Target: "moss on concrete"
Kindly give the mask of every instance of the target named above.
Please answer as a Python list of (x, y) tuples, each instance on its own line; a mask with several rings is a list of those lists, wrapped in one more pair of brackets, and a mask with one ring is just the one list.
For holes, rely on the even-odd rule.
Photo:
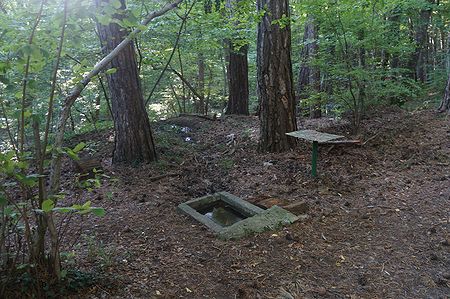
[(225, 228), (220, 232), (218, 233), (218, 237), (225, 240), (234, 239), (239, 239), (255, 233), (260, 233), (266, 231), (272, 230), (276, 230), (283, 226), (291, 224), (298, 220), (300, 218), (295, 215), (284, 209), (277, 206), (274, 206), (269, 209), (262, 212), (256, 215), (245, 219), (231, 226)]

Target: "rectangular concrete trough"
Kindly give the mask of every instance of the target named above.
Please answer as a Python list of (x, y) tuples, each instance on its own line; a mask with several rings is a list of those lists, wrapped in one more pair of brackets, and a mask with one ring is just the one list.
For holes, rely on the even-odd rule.
[[(214, 194), (190, 200), (178, 206), (179, 211), (192, 217), (212, 230), (219, 238), (226, 239), (238, 239), (254, 233), (258, 233), (268, 230), (273, 230), (292, 223), (299, 219), (297, 216), (277, 206), (275, 206), (267, 210), (262, 209), (227, 192), (220, 192)], [(210, 210), (219, 205), (224, 205), (229, 209), (233, 210), (236, 215), (239, 215), (238, 220), (229, 225), (221, 225), (218, 221), (214, 221), (210, 213), (204, 212)]]

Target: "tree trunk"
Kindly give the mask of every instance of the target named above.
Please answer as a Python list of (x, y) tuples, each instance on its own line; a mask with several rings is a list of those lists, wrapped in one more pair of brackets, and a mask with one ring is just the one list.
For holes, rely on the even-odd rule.
[[(424, 83), (427, 79), (427, 73), (428, 51), (429, 44), (428, 39), (428, 28), (432, 12), (432, 8), (428, 8), (421, 11), (417, 26), (415, 33), (416, 50), (414, 54), (415, 68), (415, 76), (416, 80)], [(434, 4), (435, 0), (428, 0), (429, 4)]]
[[(299, 100), (307, 99), (309, 94), (316, 92), (320, 92), (320, 72), (318, 68), (314, 66), (311, 66), (311, 60), (314, 59), (318, 51), (318, 45), (317, 41), (318, 37), (317, 27), (315, 23), (315, 19), (313, 17), (309, 17), (307, 22), (305, 25), (305, 29), (303, 39), (303, 48), (301, 52), (301, 61), (297, 89), (298, 93), (297, 95)], [(310, 104), (310, 118), (321, 118), (321, 104), (316, 102)]]
[(197, 90), (201, 96), (199, 99), (198, 104), (197, 102), (196, 112), (202, 114), (206, 114), (205, 107), (204, 99), (205, 91), (205, 64), (203, 52), (198, 54), (198, 59), (197, 63), (198, 67), (198, 75), (197, 86)]
[[(248, 62), (247, 58), (248, 48), (247, 44), (239, 47), (234, 44), (240, 39), (231, 40), (226, 40), (226, 51), (228, 55), (227, 60), (227, 73), (229, 92), (228, 102), (226, 112), (226, 114), (233, 114), (248, 115), (249, 92), (248, 73)], [(236, 13), (236, 5), (243, 0), (226, 0), (226, 6), (229, 10), (230, 16), (231, 19)], [(239, 26), (238, 22), (234, 25)]]
[(450, 73), (449, 75), (443, 98), (440, 105), (438, 109), (439, 112), (443, 112), (448, 111), (450, 114)]
[(257, 56), (257, 87), (260, 105), (259, 109), (260, 127), (260, 150), (272, 152), (280, 152), (294, 147), (296, 143), (294, 139), (286, 135), (286, 133), (297, 130), (297, 126), (295, 116), (295, 98), (293, 82), (291, 56), (291, 33), (290, 24), (286, 23), (289, 17), (289, 5), (288, 0), (257, 0), (258, 12), (266, 11), (258, 25)]
[[(181, 80), (182, 86), (182, 106), (183, 108), (181, 112), (184, 113), (186, 113), (186, 104), (187, 100), (185, 84), (184, 81)], [(181, 53), (179, 45), (178, 45), (177, 49), (179, 62), (180, 66), (180, 72), (183, 77), (184, 77), (184, 73), (182, 60), (181, 57)]]
[(248, 69), (248, 63), (247, 59), (248, 45), (242, 46), (237, 50), (231, 40), (229, 43), (229, 61), (227, 69), (229, 82), (228, 81), (229, 91), (228, 103), (227, 107), (226, 114), (232, 114), (249, 115), (248, 105), (249, 101)]
[[(115, 146), (113, 156), (113, 163), (134, 163), (154, 161), (157, 157), (152, 134), (148, 117), (144, 104), (140, 81), (138, 74), (136, 56), (133, 43), (129, 43), (111, 62), (110, 67), (116, 69), (115, 73), (107, 75), (111, 96), (111, 100), (115, 132)], [(106, 54), (112, 51), (127, 35), (127, 31), (116, 23), (111, 23), (107, 25), (102, 25), (98, 23), (97, 26), (102, 45), (103, 52)], [(99, 9), (103, 3), (109, 3), (109, 0), (94, 0)], [(125, 0), (120, 0), (123, 9), (125, 9)], [(117, 15), (114, 17), (119, 19), (124, 16)]]
[(224, 48), (220, 55), (221, 66), (222, 70), (223, 82), (223, 86), (222, 95), (223, 105), (220, 105), (224, 108), (222, 110), (226, 109), (228, 102), (227, 98), (228, 100), (229, 83), (228, 70), (227, 70), (229, 62), (229, 53), (228, 44), (227, 40), (224, 40)]

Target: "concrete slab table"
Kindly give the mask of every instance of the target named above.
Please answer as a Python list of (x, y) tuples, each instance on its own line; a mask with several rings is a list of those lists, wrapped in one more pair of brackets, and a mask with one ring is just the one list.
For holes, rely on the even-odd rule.
[(312, 155), (312, 176), (315, 177), (317, 176), (317, 169), (318, 147), (318, 143), (324, 143), (338, 139), (344, 138), (344, 136), (337, 135), (319, 132), (314, 130), (301, 130), (297, 131), (293, 131), (285, 134), (297, 138), (302, 139), (313, 142)]

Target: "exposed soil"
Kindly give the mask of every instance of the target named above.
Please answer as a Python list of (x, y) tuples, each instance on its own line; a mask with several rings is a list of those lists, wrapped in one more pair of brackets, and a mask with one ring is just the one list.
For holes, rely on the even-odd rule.
[[(77, 244), (74, 249), (81, 269), (104, 274), (107, 279), (99, 280), (81, 295), (88, 298), (449, 298), (450, 289), (450, 130), (448, 117), (428, 111), (410, 112), (392, 109), (372, 114), (364, 123), (360, 138), (367, 141), (363, 146), (320, 146), (318, 167), (319, 178), (310, 178), (310, 143), (300, 142), (297, 150), (280, 154), (262, 154), (257, 151), (258, 122), (256, 117), (229, 117), (216, 121), (190, 117), (177, 118), (154, 124), (161, 160), (154, 164), (135, 167), (110, 167), (112, 143), (109, 132), (79, 136), (71, 142), (89, 141), (86, 153), (101, 158), (105, 174), (100, 189), (89, 192), (75, 186), (73, 179), (75, 175), (67, 162), (64, 187), (70, 202), (92, 200), (93, 205), (104, 207), (108, 213), (102, 219), (94, 216), (72, 219), (67, 237)], [(199, 223), (176, 212), (177, 205), (187, 200), (219, 191), (226, 191), (255, 203), (265, 200), (291, 202), (306, 201), (309, 205), (308, 220), (296, 223), (280, 231), (268, 232), (237, 241), (221, 241)], [(322, 119), (318, 121), (305, 121), (305, 127), (348, 136), (346, 123)], [(82, 231), (81, 238), (74, 238), (78, 230)]]

